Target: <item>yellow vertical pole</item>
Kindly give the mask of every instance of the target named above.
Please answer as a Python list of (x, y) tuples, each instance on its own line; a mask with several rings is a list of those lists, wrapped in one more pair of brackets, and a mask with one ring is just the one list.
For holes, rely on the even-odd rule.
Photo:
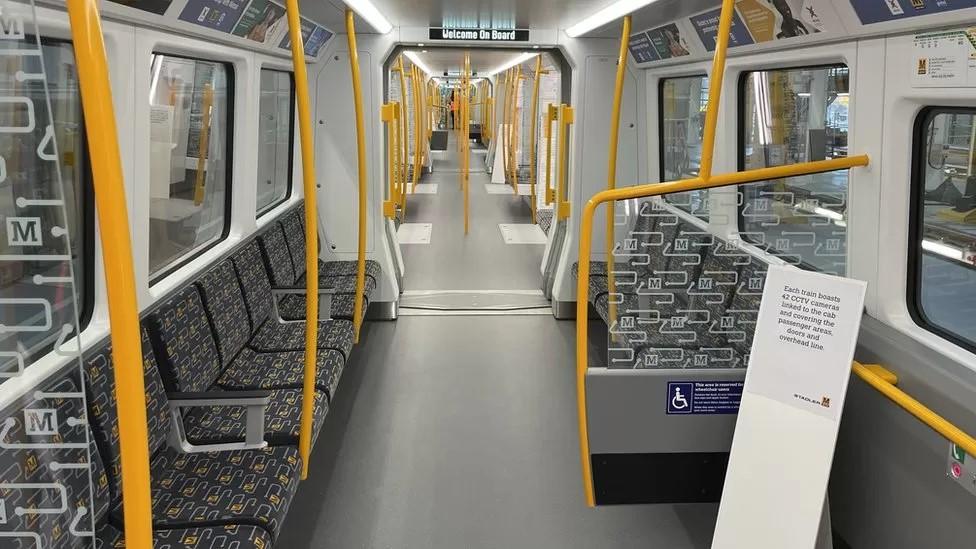
[(545, 186), (545, 201), (547, 205), (553, 204), (555, 200), (555, 190), (552, 185), (552, 150), (552, 123), (558, 119), (558, 107), (553, 104), (548, 104), (546, 115), (545, 137), (546, 141), (546, 163)]
[(401, 153), (404, 182), (405, 187), (408, 172), (409, 156), (409, 134), (408, 130), (409, 108), (409, 104), (407, 96), (406, 77), (405, 70), (403, 64), (403, 55), (397, 57), (397, 70), (399, 74), (400, 90), (402, 102), (401, 107), (401, 125), (400, 129), (401, 145), (402, 149)]
[(534, 225), (537, 221), (537, 153), (538, 146), (536, 142), (537, 137), (538, 109), (540, 86), (540, 80), (542, 72), (542, 55), (537, 55), (536, 59), (531, 110), (531, 120), (529, 146), (531, 147), (530, 155), (531, 215), (531, 219)]
[(712, 71), (710, 75), (708, 104), (706, 108), (706, 112), (699, 177), (706, 182), (710, 179), (712, 172), (717, 121), (720, 108), (718, 103), (721, 99), (721, 90), (723, 82), (729, 36), (731, 29), (735, 0), (723, 0), (716, 42), (716, 48), (713, 58)]
[(463, 126), (462, 134), (463, 138), (462, 157), (464, 208), (464, 232), (466, 236), (469, 231), (469, 196), (470, 148), (470, 123), (469, 119), (470, 111), (470, 56), (468, 52), (465, 52), (462, 86), (463, 90), (462, 106), (464, 111), (462, 116)]
[(148, 431), (141, 341), (127, 206), (110, 83), (97, 0), (66, 0), (74, 48), (88, 143), (93, 184), (101, 240), (111, 327), (112, 357), (119, 421), (124, 527), (125, 538), (130, 547), (147, 548), (152, 547), (152, 526)]
[[(623, 20), (620, 45), (618, 54), (614, 96), (610, 124), (610, 136), (608, 158), (607, 190), (613, 190), (616, 186), (616, 178), (621, 107), (631, 26), (631, 15), (626, 15)], [(607, 203), (606, 236), (606, 252), (609, 302), (608, 315), (610, 326), (614, 325), (617, 318), (617, 310), (614, 269), (615, 227), (615, 202), (611, 201)], [(617, 331), (613, 330), (612, 339), (618, 339)]]
[(421, 143), (421, 134), (422, 128), (421, 124), (422, 112), (419, 81), (421, 72), (416, 66), (412, 66), (412, 73), (413, 75), (412, 82), (414, 101), (414, 159), (412, 185), (411, 192), (416, 192), (416, 185), (418, 184), (421, 167), (422, 158)]
[[(511, 68), (505, 74), (503, 94), (503, 110), (502, 131), (500, 147), (503, 158), (503, 168), (507, 181), (510, 174), (508, 149), (509, 145), (509, 137), (508, 133), (509, 127), (509, 107), (511, 91), (510, 87), (511, 73)], [(496, 154), (498, 154), (498, 148), (496, 148)]]
[(318, 247), (317, 200), (310, 100), (298, 0), (287, 0), (286, 5), (298, 108), (303, 177), (306, 250), (306, 336), (305, 345), (302, 410), (299, 437), (299, 449), (302, 460), (302, 480), (308, 477), (314, 409), (317, 358), (319, 277), (318, 272)]
[(405, 218), (407, 210), (406, 168), (403, 162), (403, 138), (401, 130), (403, 114), (402, 105), (398, 102), (394, 102), (394, 110), (395, 124), (394, 131), (395, 143), (394, 147), (396, 160), (396, 172), (398, 191), (398, 201), (400, 205), (402, 214)]
[(367, 209), (367, 179), (366, 150), (361, 79), (354, 20), (354, 12), (350, 9), (346, 9), (345, 16), (356, 118), (359, 191), (358, 214), (359, 221), (356, 289), (354, 305), (354, 330), (355, 342), (359, 343), (363, 314), (363, 297), (365, 282), (366, 227)]
[(381, 119), (386, 127), (387, 135), (387, 166), (388, 172), (387, 176), (388, 198), (384, 200), (383, 207), (384, 216), (391, 220), (395, 219), (399, 195), (396, 181), (394, 141), (394, 128), (395, 120), (393, 103), (387, 103), (381, 106)]
[(204, 85), (203, 96), (202, 115), (200, 132), (198, 140), (198, 147), (197, 166), (195, 179), (194, 202), (195, 205), (201, 205), (205, 198), (205, 174), (207, 170), (207, 158), (209, 150), (209, 137), (211, 121), (211, 115), (213, 100), (213, 87), (209, 82)]
[(557, 177), (558, 195), (556, 217), (559, 220), (567, 219), (570, 215), (570, 205), (568, 201), (568, 168), (567, 163), (568, 157), (566, 149), (568, 144), (568, 128), (574, 121), (574, 112), (573, 108), (566, 104), (561, 104), (559, 110), (558, 160)]

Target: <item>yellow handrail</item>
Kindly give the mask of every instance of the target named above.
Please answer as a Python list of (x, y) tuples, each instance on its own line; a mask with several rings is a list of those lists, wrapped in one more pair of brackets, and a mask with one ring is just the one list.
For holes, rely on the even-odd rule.
[(530, 192), (531, 202), (530, 206), (531, 214), (531, 220), (533, 224), (537, 224), (537, 147), (536, 140), (539, 96), (540, 90), (540, 80), (542, 72), (542, 55), (537, 55), (534, 74), (533, 92), (531, 110), (531, 120), (529, 146), (531, 147), (530, 154)]
[(205, 198), (205, 187), (206, 181), (205, 176), (207, 169), (207, 160), (209, 149), (209, 137), (211, 122), (211, 115), (213, 100), (213, 88), (210, 83), (206, 83), (204, 87), (203, 94), (202, 117), (198, 141), (197, 164), (195, 179), (194, 204), (198, 206), (202, 204)]
[(545, 201), (547, 205), (551, 205), (555, 200), (555, 190), (552, 186), (551, 175), (552, 177), (552, 156), (551, 152), (552, 144), (552, 125), (558, 118), (558, 106), (553, 104), (548, 104), (547, 108), (546, 117), (545, 137), (546, 141), (546, 170), (545, 193)]
[(865, 365), (854, 360), (852, 367), (854, 373), (863, 380), (886, 397), (948, 440), (964, 450), (970, 455), (976, 456), (976, 439), (966, 433), (897, 387), (897, 376), (879, 365)]
[(358, 344), (363, 320), (363, 296), (365, 284), (365, 259), (367, 235), (366, 229), (367, 207), (367, 167), (362, 90), (359, 60), (356, 39), (354, 12), (350, 9), (346, 9), (345, 16), (356, 120), (357, 139), (359, 195), (358, 208), (358, 246), (356, 292), (354, 298), (354, 341)]
[(521, 64), (515, 67), (515, 75), (513, 79), (513, 99), (512, 104), (511, 127), (512, 136), (511, 140), (510, 151), (512, 159), (510, 165), (512, 175), (511, 179), (514, 192), (515, 195), (519, 195), (519, 157), (518, 153), (521, 127), (519, 116), (519, 110), (518, 102), (520, 85), (523, 78)]
[(306, 331), (301, 422), (299, 434), (299, 450), (302, 461), (302, 479), (307, 478), (312, 444), (317, 359), (319, 278), (318, 273), (318, 247), (317, 200), (311, 114), (308, 82), (298, 0), (287, 0), (286, 4), (298, 110), (303, 176), (306, 252), (305, 256), (306, 268)]
[(148, 432), (142, 354), (129, 222), (109, 75), (98, 8), (96, 0), (68, 0), (67, 5), (74, 48), (88, 143), (95, 199), (102, 246), (111, 329), (111, 340), (119, 424), (124, 525), (125, 538), (130, 547), (147, 548), (152, 547), (152, 524)]
[(395, 69), (399, 74), (401, 102), (401, 109), (400, 130), (399, 134), (401, 138), (401, 160), (404, 188), (404, 194), (406, 194), (406, 189), (409, 158), (409, 133), (408, 129), (409, 109), (409, 104), (407, 95), (406, 78), (405, 70), (403, 64), (403, 55), (397, 57), (397, 65)]
[[(614, 97), (612, 106), (608, 160), (607, 190), (616, 188), (617, 155), (618, 151), (619, 131), (622, 99), (632, 18), (628, 14), (623, 20), (620, 45), (617, 62)], [(609, 202), (607, 207), (606, 230), (606, 254), (608, 281), (608, 292), (610, 296), (615, 296), (614, 254), (615, 202)], [(611, 324), (617, 320), (617, 305), (615, 299), (609, 299), (608, 314)], [(612, 338), (617, 339), (617, 334), (612, 334)]]
[(464, 57), (464, 65), (461, 86), (463, 93), (460, 103), (462, 127), (461, 131), (462, 141), (462, 179), (464, 218), (464, 234), (467, 235), (469, 231), (469, 205), (470, 137), (470, 123), (469, 119), (470, 113), (470, 80), (470, 56), (469, 52), (465, 52)]
[(559, 109), (558, 155), (559, 159), (557, 169), (557, 179), (558, 193), (556, 211), (556, 220), (563, 220), (568, 219), (570, 215), (570, 204), (568, 201), (568, 165), (567, 167), (568, 156), (566, 151), (568, 143), (568, 126), (574, 123), (574, 109), (567, 104), (561, 104)]
[[(510, 84), (511, 78), (511, 68), (505, 72), (503, 107), (502, 113), (503, 117), (502, 123), (501, 148), (501, 152), (503, 159), (503, 170), (505, 175), (506, 183), (510, 176), (509, 159), (508, 149), (509, 145), (509, 107), (511, 92), (511, 88)], [(497, 147), (496, 154), (498, 154)]]
[(413, 172), (411, 192), (416, 192), (416, 187), (419, 180), (422, 158), (421, 143), (421, 129), (422, 107), (421, 103), (419, 78), (420, 72), (415, 64), (412, 68), (413, 77), (411, 83), (413, 88), (414, 104), (414, 144), (413, 167)]
[(395, 220), (399, 193), (397, 186), (397, 177), (395, 162), (394, 124), (396, 123), (395, 114), (395, 103), (386, 103), (381, 106), (381, 120), (387, 128), (387, 158), (388, 180), (388, 199), (383, 202), (383, 210), (384, 216), (391, 220)]
[(706, 181), (699, 177), (675, 182), (659, 183), (601, 191), (595, 194), (586, 204), (583, 211), (580, 237), (577, 289), (577, 326), (576, 341), (577, 363), (577, 406), (584, 485), (587, 505), (591, 506), (595, 504), (589, 458), (589, 448), (586, 415), (585, 377), (587, 369), (588, 291), (593, 223), (596, 208), (604, 202), (656, 196), (692, 190), (705, 189), (847, 169), (866, 166), (870, 159), (865, 155), (844, 158), (765, 168), (735, 173), (717, 175)]

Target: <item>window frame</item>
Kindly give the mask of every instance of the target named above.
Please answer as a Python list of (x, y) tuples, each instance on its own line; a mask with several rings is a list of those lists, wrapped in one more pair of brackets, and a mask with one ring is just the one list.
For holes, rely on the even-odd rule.
[[(699, 78), (708, 79), (711, 86), (711, 81), (708, 72), (706, 72), (675, 76), (665, 76), (658, 79), (658, 95), (657, 100), (658, 114), (657, 118), (658, 124), (658, 153), (659, 169), (658, 171), (659, 183), (663, 183), (667, 182), (665, 172), (665, 136), (664, 113), (664, 89), (666, 81), (693, 78)], [(709, 222), (709, 215), (703, 216), (689, 211), (679, 205), (673, 204), (667, 199), (667, 195), (662, 195), (662, 200), (669, 205), (674, 207), (707, 223)]]
[[(292, 196), (294, 189), (293, 184), (295, 161), (295, 149), (296, 95), (295, 72), (271, 66), (262, 66), (258, 68), (259, 94), (261, 93), (260, 76), (263, 71), (288, 74), (290, 83), (289, 139), (288, 148), (289, 154), (287, 176), (286, 191), (283, 197), (277, 201), (268, 204), (262, 209), (256, 209), (256, 215), (255, 219), (259, 219), (275, 209), (279, 206), (289, 201)], [(260, 102), (259, 100), (258, 116), (259, 116), (258, 130), (260, 133)]]
[[(848, 86), (850, 90), (850, 65), (845, 61), (818, 63), (807, 65), (778, 66), (769, 68), (762, 68), (744, 69), (739, 72), (736, 94), (736, 163), (737, 171), (741, 172), (745, 170), (745, 149), (744, 130), (746, 122), (745, 115), (745, 90), (749, 75), (758, 72), (824, 69), (844, 67), (848, 70)], [(800, 254), (790, 254), (779, 251), (772, 244), (756, 242), (749, 235), (749, 231), (744, 231), (745, 223), (743, 212), (745, 202), (737, 200), (736, 211), (736, 226), (739, 237), (742, 241), (760, 250), (764, 253), (779, 258), (799, 257), (800, 261), (791, 265), (812, 272), (823, 272), (809, 263)], [(737, 194), (742, 192), (742, 185), (736, 185)], [(813, 174), (830, 173), (838, 169)]]
[[(155, 273), (151, 273), (151, 264), (147, 264), (149, 288), (151, 288), (229, 238), (233, 223), (233, 206), (234, 156), (233, 143), (236, 113), (235, 106), (235, 98), (237, 91), (235, 65), (232, 61), (210, 59), (183, 54), (173, 54), (153, 49), (150, 55), (158, 55), (208, 63), (215, 63), (225, 67), (227, 80), (227, 126), (225, 136), (226, 166), (225, 196), (224, 203), (224, 223), (219, 237), (201, 246), (191, 249), (171, 264)], [(151, 250), (151, 242), (147, 242), (147, 248)], [(152, 255), (150, 251), (146, 259), (151, 259)], [(147, 224), (150, 219), (146, 218)]]
[[(928, 105), (919, 110), (913, 123), (912, 152), (909, 193), (909, 214), (907, 252), (906, 287), (906, 305), (910, 317), (916, 325), (970, 352), (976, 353), (976, 341), (971, 341), (956, 334), (931, 321), (925, 312), (921, 303), (922, 259), (924, 252), (921, 245), (924, 225), (922, 204), (925, 185), (925, 174), (924, 163), (926, 159), (925, 150), (927, 145), (926, 132), (928, 125), (940, 114), (968, 114), (973, 116), (976, 124), (976, 107), (959, 107)], [(976, 269), (975, 265), (966, 268)]]

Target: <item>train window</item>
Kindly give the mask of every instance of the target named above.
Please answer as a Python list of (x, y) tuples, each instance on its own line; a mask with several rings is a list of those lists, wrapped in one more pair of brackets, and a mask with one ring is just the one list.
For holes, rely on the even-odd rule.
[(153, 53), (151, 61), (151, 86), (150, 90), (151, 118), (150, 234), (149, 249), (150, 273), (154, 281), (223, 239), (229, 230), (230, 176), (230, 143), (233, 100), (232, 68), (228, 64)]
[(929, 109), (921, 114), (916, 121), (911, 250), (912, 261), (908, 300), (914, 318), (921, 325), (963, 346), (976, 350), (976, 327), (968, 322), (976, 312), (976, 301), (972, 297), (976, 282), (976, 151), (974, 135), (976, 128), (976, 109)]
[[(49, 351), (65, 325), (76, 326), (76, 316), (83, 329), (91, 315), (93, 300), (94, 219), (83, 115), (73, 48), (69, 42), (41, 39), (42, 58), (19, 56), (0, 75), (0, 82), (8, 99), (26, 99), (29, 109), (10, 109), (5, 124), (33, 128), (27, 132), (13, 131), (0, 133), (0, 147), (6, 158), (4, 177), (0, 184), (0, 227), (5, 227), (8, 235), (0, 241), (0, 295), (0, 326), (14, 327), (30, 325), (29, 329), (0, 330), (0, 381)], [(50, 204), (50, 197), (63, 197), (63, 208)], [(19, 74), (44, 74), (45, 79), (19, 78)], [(63, 228), (67, 229), (68, 247), (58, 237)], [(73, 275), (75, 288), (63, 283)], [(54, 143), (49, 142), (48, 128), (53, 129)], [(55, 151), (57, 164), (47, 161)], [(69, 261), (58, 259), (67, 252)], [(24, 41), (31, 44), (36, 38), (28, 37)], [(48, 127), (49, 112), (53, 123)]]
[[(708, 100), (708, 77), (703, 75), (696, 76), (662, 79), (660, 86), (660, 146), (661, 182), (668, 182), (697, 177), (701, 156), (705, 112)], [(708, 190), (698, 190), (671, 194), (664, 196), (667, 202), (704, 219), (708, 218)]]
[(286, 200), (291, 191), (292, 168), (292, 157), (294, 133), (294, 85), (291, 73), (263, 68), (261, 72), (259, 121), (259, 153), (257, 188), (257, 210), (258, 216)]
[[(847, 156), (849, 92), (849, 71), (845, 65), (826, 66), (749, 72), (744, 74), (740, 82), (739, 167), (746, 170)], [(846, 274), (848, 171), (840, 171), (760, 182), (739, 187), (740, 227), (743, 238), (790, 263), (806, 268), (841, 275)]]

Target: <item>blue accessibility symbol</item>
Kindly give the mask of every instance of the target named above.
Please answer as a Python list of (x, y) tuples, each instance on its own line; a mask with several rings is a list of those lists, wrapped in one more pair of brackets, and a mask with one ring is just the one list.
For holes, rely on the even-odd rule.
[(694, 392), (694, 382), (668, 382), (667, 414), (690, 414), (693, 412)]

